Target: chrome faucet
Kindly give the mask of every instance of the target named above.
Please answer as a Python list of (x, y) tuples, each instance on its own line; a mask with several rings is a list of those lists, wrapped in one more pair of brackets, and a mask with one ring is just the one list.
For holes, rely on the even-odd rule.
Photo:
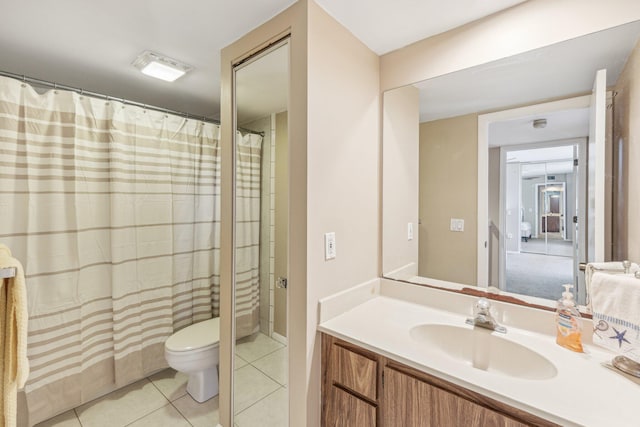
[(489, 300), (483, 297), (478, 300), (474, 306), (474, 317), (466, 319), (466, 323), (475, 326), (480, 327), (502, 333), (506, 333), (507, 331), (506, 327), (499, 325), (490, 312), (491, 304)]

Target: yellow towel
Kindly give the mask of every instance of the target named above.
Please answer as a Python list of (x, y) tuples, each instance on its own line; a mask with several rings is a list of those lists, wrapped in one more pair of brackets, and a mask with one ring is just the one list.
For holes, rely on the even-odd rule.
[(16, 425), (17, 398), (17, 390), (25, 385), (29, 372), (27, 356), (27, 328), (28, 318), (25, 281), (23, 268), (20, 262), (12, 257), (9, 249), (4, 245), (0, 244), (0, 268), (16, 268), (16, 274), (13, 278), (5, 279), (0, 290), (0, 342), (0, 377), (2, 381), (0, 414), (4, 427), (12, 427)]

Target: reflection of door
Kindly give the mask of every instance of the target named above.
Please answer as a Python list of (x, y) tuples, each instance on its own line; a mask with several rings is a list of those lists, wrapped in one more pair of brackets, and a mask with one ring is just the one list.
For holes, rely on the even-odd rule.
[(545, 233), (560, 233), (560, 218), (558, 215), (549, 214), (543, 215), (542, 222), (542, 231)]
[(592, 262), (605, 261), (605, 228), (606, 216), (605, 209), (607, 193), (605, 189), (606, 141), (605, 127), (606, 123), (606, 70), (599, 70), (596, 75), (593, 89), (590, 113), (590, 123), (588, 153), (588, 176), (587, 181), (589, 197), (593, 202), (588, 204), (587, 209), (588, 242), (587, 249), (587, 261)]
[(560, 200), (559, 195), (555, 194), (550, 196), (549, 205), (549, 207), (550, 213), (555, 214), (559, 214), (560, 212)]
[[(519, 233), (518, 238), (519, 247), (514, 250), (503, 244), (501, 255), (500, 288), (509, 292), (521, 293), (536, 297), (556, 299), (560, 296), (561, 284), (573, 282), (575, 277), (573, 265), (573, 234), (567, 235), (566, 218), (576, 216), (576, 205), (574, 201), (576, 192), (576, 178), (574, 174), (574, 158), (576, 146), (582, 143), (581, 139), (577, 139), (515, 146), (501, 147), (501, 179), (501, 209), (505, 209), (499, 220), (503, 227), (509, 227), (510, 210), (519, 205), (518, 218), (520, 229), (533, 230), (525, 234)], [(502, 228), (502, 235), (507, 243), (509, 238), (509, 228)], [(509, 202), (509, 198), (515, 195), (519, 199)], [(518, 189), (511, 194), (509, 188)], [(518, 171), (510, 175), (509, 170)]]
[(554, 182), (556, 183), (538, 184), (538, 190), (539, 222), (538, 227), (542, 233), (557, 233), (554, 235), (548, 235), (546, 237), (566, 239), (566, 226), (565, 222), (566, 218), (565, 212), (566, 208), (565, 190), (566, 182)]

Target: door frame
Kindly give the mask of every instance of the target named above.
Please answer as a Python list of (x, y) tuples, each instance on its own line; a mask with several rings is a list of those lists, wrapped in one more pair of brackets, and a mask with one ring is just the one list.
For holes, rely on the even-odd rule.
[(485, 114), (478, 115), (478, 185), (477, 192), (478, 196), (477, 203), (477, 283), (479, 287), (487, 287), (489, 283), (489, 249), (488, 245), (489, 239), (489, 206), (488, 201), (489, 171), (488, 156), (489, 144), (489, 127), (492, 123), (515, 119), (520, 117), (578, 108), (589, 108), (591, 100), (591, 95), (585, 95), (571, 98)]
[[(500, 146), (500, 178), (499, 211), (499, 251), (498, 274), (498, 282), (500, 290), (506, 290), (506, 252), (507, 254), (505, 239), (508, 238), (506, 231), (506, 199), (507, 161), (508, 153), (516, 151), (541, 149), (550, 147), (569, 146), (576, 146), (581, 147), (586, 146), (586, 138), (572, 138), (568, 139), (535, 143)], [(535, 228), (537, 236), (541, 233), (538, 224), (540, 218), (539, 209), (538, 190), (536, 190), (536, 197), (535, 201), (536, 209), (536, 221)], [(561, 182), (565, 199), (564, 205), (565, 211), (565, 224), (566, 222), (566, 182)], [(520, 212), (522, 205), (522, 190), (520, 187), (518, 204)], [(520, 251), (521, 245), (520, 238), (518, 234), (518, 251)], [(545, 180), (545, 184), (536, 184), (536, 187), (550, 184)], [(576, 183), (581, 178), (576, 176)], [(580, 192), (576, 187), (576, 195)], [(518, 185), (521, 186), (521, 177)]]

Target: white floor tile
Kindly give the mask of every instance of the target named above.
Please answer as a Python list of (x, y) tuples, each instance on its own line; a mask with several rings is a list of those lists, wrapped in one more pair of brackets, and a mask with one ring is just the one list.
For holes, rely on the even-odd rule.
[(217, 425), (219, 421), (219, 397), (217, 396), (205, 402), (201, 403), (196, 402), (191, 396), (187, 394), (173, 402), (173, 404), (178, 410), (189, 422), (193, 427), (213, 427)]
[(249, 363), (237, 355), (235, 355), (235, 361), (234, 368), (237, 369), (247, 365)]
[(107, 395), (76, 408), (76, 412), (83, 427), (113, 427), (124, 426), (158, 409), (167, 404), (167, 400), (149, 380), (144, 379)]
[(236, 354), (248, 362), (252, 362), (285, 346), (261, 333), (257, 333), (250, 336), (238, 340), (236, 346)]
[(176, 371), (170, 368), (164, 370), (149, 377), (152, 382), (168, 400), (173, 401), (185, 395), (186, 393), (186, 387), (188, 379), (188, 375), (184, 373)]
[(280, 385), (251, 365), (248, 365), (236, 370), (234, 377), (235, 382), (234, 393), (234, 412), (238, 413), (280, 388)]
[(282, 385), (287, 385), (288, 363), (288, 355), (287, 346), (276, 351), (253, 362), (252, 364), (261, 371)]
[(171, 403), (167, 403), (165, 406), (128, 425), (128, 427), (190, 427), (190, 424)]
[(235, 416), (235, 424), (239, 427), (284, 427), (288, 426), (288, 393), (286, 388), (281, 388)]
[(55, 417), (38, 424), (34, 427), (81, 427), (80, 421), (78, 419), (74, 410), (70, 410)]

